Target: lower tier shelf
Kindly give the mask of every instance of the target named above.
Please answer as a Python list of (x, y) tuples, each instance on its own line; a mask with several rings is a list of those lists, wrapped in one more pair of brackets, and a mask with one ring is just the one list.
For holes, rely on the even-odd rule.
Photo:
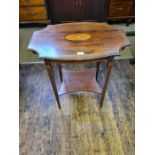
[(100, 94), (101, 94), (101, 90), (96, 80), (96, 69), (92, 68), (94, 69), (87, 69), (80, 71), (76, 71), (66, 70), (62, 69), (63, 81), (60, 88), (58, 92), (59, 95), (63, 95), (64, 94), (73, 92), (78, 91), (87, 91), (94, 92)]

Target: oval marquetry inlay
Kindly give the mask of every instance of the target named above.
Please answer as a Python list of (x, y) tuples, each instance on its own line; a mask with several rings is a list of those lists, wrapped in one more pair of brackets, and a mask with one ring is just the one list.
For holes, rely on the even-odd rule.
[(90, 34), (84, 33), (78, 33), (74, 34), (71, 34), (66, 36), (66, 39), (72, 41), (82, 41), (90, 39), (92, 36)]

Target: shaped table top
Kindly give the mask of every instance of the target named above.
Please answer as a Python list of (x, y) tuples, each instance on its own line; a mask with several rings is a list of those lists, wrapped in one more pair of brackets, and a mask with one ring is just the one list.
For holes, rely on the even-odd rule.
[(70, 23), (53, 25), (49, 25), (45, 28), (39, 31), (37, 31), (33, 32), (32, 37), (30, 41), (27, 49), (33, 51), (38, 54), (39, 58), (46, 59), (56, 60), (61, 61), (74, 61), (91, 60), (104, 58), (109, 56), (113, 56), (120, 55), (119, 52), (120, 50), (130, 44), (127, 37), (126, 36), (121, 30), (114, 28), (106, 23), (83, 22), (78, 22), (74, 23)]

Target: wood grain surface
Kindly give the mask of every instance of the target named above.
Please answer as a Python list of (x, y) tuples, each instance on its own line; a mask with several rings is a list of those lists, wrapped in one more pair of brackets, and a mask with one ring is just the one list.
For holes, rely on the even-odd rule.
[(44, 0), (19, 0), (19, 5), (22, 6), (33, 6), (44, 5)]
[(19, 17), (20, 21), (25, 21), (32, 20), (30, 21), (35, 20), (47, 20), (47, 14), (46, 10), (44, 6), (39, 6), (41, 7), (20, 7), (19, 10)]
[[(112, 56), (119, 55), (119, 50), (129, 45), (129, 41), (125, 35), (121, 30), (114, 28), (109, 25), (105, 23), (82, 22), (75, 22), (77, 23), (72, 23), (53, 25), (48, 25), (45, 29), (38, 31), (33, 32), (33, 34), (28, 46), (28, 50), (34, 51), (38, 54), (39, 58), (55, 60), (63, 61), (67, 61), (71, 60), (74, 61), (85, 60), (100, 59), (108, 56)], [(91, 38), (87, 40), (81, 41), (71, 41), (66, 39), (66, 36), (76, 33), (86, 33), (92, 36), (91, 37)], [(77, 52), (82, 52), (85, 54), (81, 55), (78, 55)]]
[(110, 2), (109, 7), (109, 15), (107, 16), (112, 17), (126, 17), (124, 16), (128, 17), (126, 16), (131, 16), (133, 8), (133, 3), (132, 1), (122, 2), (118, 1), (116, 2)]
[(101, 88), (99, 87), (97, 82), (96, 81), (96, 69), (85, 69), (82, 71), (78, 71), (64, 70), (64, 69), (62, 70), (63, 76), (63, 81), (60, 88), (58, 93), (60, 94), (58, 95), (62, 95), (68, 93), (82, 90), (87, 91), (95, 92), (99, 94), (101, 94)]
[(74, 41), (83, 41), (91, 38), (92, 36), (90, 34), (84, 33), (75, 33), (77, 34), (72, 34), (68, 35), (65, 37), (67, 40)]
[[(135, 122), (134, 89), (134, 66), (129, 64), (128, 60), (123, 60), (121, 61), (114, 61), (114, 63), (111, 74), (111, 78), (105, 99), (102, 109), (99, 108), (99, 101), (100, 95), (86, 92), (80, 92), (68, 94), (60, 97), (62, 107), (63, 111), (60, 111), (57, 106), (51, 86), (45, 68), (44, 64), (26, 65), (20, 65), (20, 99), (19, 114), (20, 118), (19, 122), (20, 124), (19, 128), (20, 142), (20, 155), (134, 155), (135, 146), (134, 142)], [(92, 63), (92, 64), (77, 65), (71, 66), (73, 65), (64, 65), (63, 68), (75, 70), (78, 68), (82, 69), (85, 68), (93, 68), (96, 64)], [(105, 64), (102, 62), (99, 71), (98, 82), (102, 87), (103, 81)], [(53, 65), (57, 84), (60, 82), (56, 65)]]

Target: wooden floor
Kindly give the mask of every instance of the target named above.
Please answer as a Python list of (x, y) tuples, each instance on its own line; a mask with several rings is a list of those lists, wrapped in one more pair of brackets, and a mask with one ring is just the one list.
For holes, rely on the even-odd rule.
[[(112, 69), (111, 78), (105, 100), (102, 109), (99, 108), (99, 103), (100, 95), (88, 92), (80, 92), (64, 95), (60, 98), (62, 109), (61, 111), (58, 109), (48, 77), (45, 68), (43, 64), (25, 65), (20, 65), (20, 107), (19, 111), (20, 117), (20, 124), (19, 129), (20, 133), (20, 155), (134, 155), (135, 146), (134, 142), (135, 138), (135, 123), (134, 88), (134, 65), (130, 65), (129, 60), (122, 60), (120, 61), (115, 61)], [(104, 74), (103, 75), (104, 65), (102, 62), (99, 74), (98, 83), (102, 86)], [(74, 69), (85, 67), (85, 68), (93, 67), (94, 63), (86, 66), (74, 66)], [(73, 68), (73, 66), (63, 66), (67, 68)], [(58, 74), (56, 80), (58, 84), (59, 82)], [(55, 72), (57, 71), (55, 65), (54, 67)]]

